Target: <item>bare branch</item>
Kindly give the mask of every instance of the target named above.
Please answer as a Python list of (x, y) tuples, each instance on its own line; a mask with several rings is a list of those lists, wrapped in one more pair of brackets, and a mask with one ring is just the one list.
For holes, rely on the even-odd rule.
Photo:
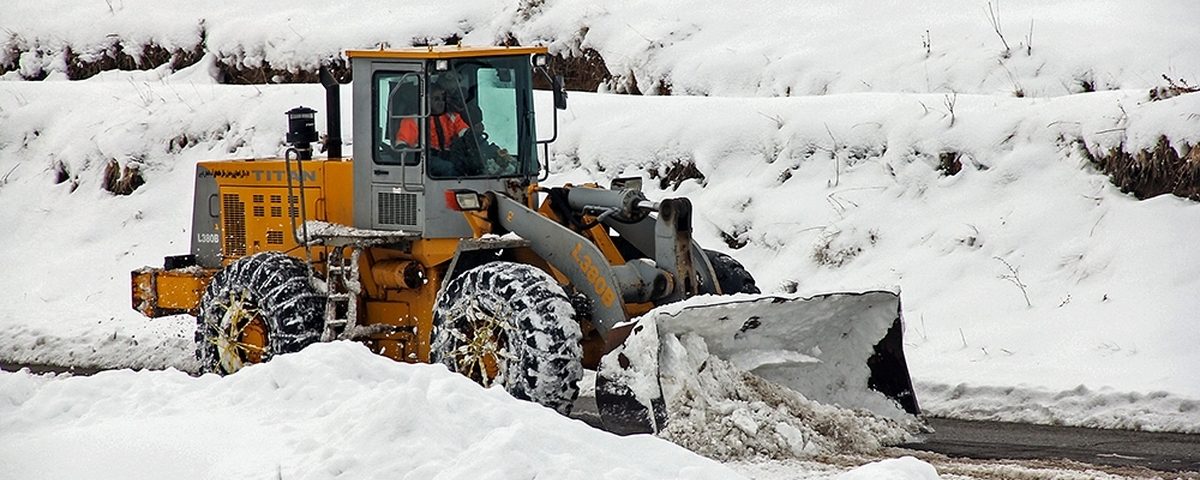
[(1001, 40), (1004, 46), (1004, 50), (1002, 54), (1002, 58), (1009, 58), (1011, 55), (1011, 50), (1002, 32), (1000, 21), (1000, 15), (999, 0), (997, 0), (995, 5), (990, 1), (987, 3), (988, 19), (995, 32)]
[(1015, 285), (1020, 289), (1027, 304), (1027, 308), (1033, 308), (1027, 293), (1027, 285), (1020, 280), (1018, 270), (1002, 258), (998, 256), (994, 257), (994, 258), (1002, 263), (1006, 266), (1010, 273), (999, 275), (998, 278), (1009, 281)]
[(955, 112), (955, 108), (957, 100), (957, 93), (956, 91), (951, 94), (944, 95), (944, 103), (947, 108), (950, 115), (950, 127), (954, 126), (956, 118)]
[(1030, 25), (1028, 34), (1026, 38), (1026, 50), (1027, 56), (1031, 56), (1032, 52), (1032, 44), (1033, 26), (1034, 22), (1031, 18)]

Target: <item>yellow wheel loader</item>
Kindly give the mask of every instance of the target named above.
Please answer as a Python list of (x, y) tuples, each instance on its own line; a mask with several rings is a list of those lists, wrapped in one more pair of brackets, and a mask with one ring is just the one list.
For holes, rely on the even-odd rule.
[(311, 145), (317, 141), (314, 110), (302, 107), (288, 111), (287, 154), (282, 158), (210, 161), (197, 164), (190, 253), (167, 258), (163, 268), (147, 267), (132, 272), (133, 308), (151, 317), (186, 313), (197, 317), (196, 354), (203, 371), (226, 374), (318, 342), (346, 339), (362, 342), (373, 351), (399, 361), (440, 363), (485, 385), (499, 385), (518, 398), (531, 400), (566, 413), (576, 398), (583, 369), (598, 369), (597, 403), (606, 428), (623, 433), (657, 431), (667, 420), (657, 385), (656, 334), (691, 332), (707, 338), (714, 353), (752, 359), (747, 368), (819, 400), (859, 407), (918, 412), (902, 350), (899, 299), (894, 292), (860, 292), (805, 298), (762, 296), (749, 273), (730, 256), (702, 248), (692, 239), (691, 204), (685, 197), (652, 201), (641, 193), (638, 179), (619, 179), (607, 188), (596, 185), (541, 186), (549, 169), (536, 150), (552, 141), (535, 139), (533, 75), (544, 75), (552, 86), (557, 137), (557, 111), (567, 105), (560, 78), (548, 75), (545, 47), (444, 47), (348, 52), (353, 76), (353, 160), (341, 156), (339, 86), (326, 69), (320, 73), (326, 92), (329, 158), (313, 159)]

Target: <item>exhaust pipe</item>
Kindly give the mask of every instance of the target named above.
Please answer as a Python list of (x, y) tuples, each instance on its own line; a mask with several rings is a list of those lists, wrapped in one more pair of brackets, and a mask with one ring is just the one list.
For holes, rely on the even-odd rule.
[(328, 134), (327, 141), (328, 158), (342, 158), (342, 142), (340, 130), (340, 99), (339, 84), (327, 67), (323, 65), (319, 70), (319, 78), (326, 91), (326, 105)]

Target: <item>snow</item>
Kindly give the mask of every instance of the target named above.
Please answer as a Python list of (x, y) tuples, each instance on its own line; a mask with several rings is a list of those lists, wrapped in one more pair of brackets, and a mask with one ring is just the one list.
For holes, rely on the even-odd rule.
[[(1119, 191), (1080, 154), (1151, 148), (1164, 136), (1176, 150), (1200, 143), (1200, 93), (1150, 103), (1147, 92), (1168, 77), (1196, 84), (1200, 74), (1200, 10), (1190, 1), (994, 1), (1010, 55), (988, 21), (988, 2), (743, 2), (423, 1), (358, 4), (273, 0), (247, 4), (202, 4), (172, 0), (6, 2), (0, 9), (0, 64), (16, 64), (0, 81), (0, 335), (0, 361), (193, 370), (192, 318), (145, 319), (130, 308), (128, 272), (188, 250), (194, 165), (198, 160), (281, 156), (286, 110), (299, 105), (320, 106), (323, 91), (316, 85), (219, 85), (217, 60), (287, 68), (309, 67), (347, 50), (461, 35), (466, 43), (490, 43), (510, 35), (560, 52), (595, 49), (618, 79), (603, 90), (668, 88), (675, 96), (641, 97), (573, 92), (552, 153), (552, 184), (661, 172), (675, 162), (693, 162), (706, 178), (663, 186), (648, 177), (650, 199), (687, 195), (696, 207), (696, 239), (745, 263), (766, 294), (900, 289), (908, 360), (923, 409), (939, 416), (1200, 433), (1200, 332), (1195, 328), (1200, 252), (1188, 247), (1200, 233), (1197, 203), (1168, 195), (1140, 201)], [(835, 478), (938, 478), (918, 459), (869, 459), (843, 467), (811, 462), (715, 464), (652, 437), (618, 439), (467, 383), (436, 367), (395, 365), (338, 343), (322, 346), (225, 378), (187, 376), (179, 371), (116, 371), (85, 378), (0, 373), (0, 478), (188, 478), (222, 474), (262, 477), (392, 476), (408, 469), (419, 475), (591, 477), (603, 468), (650, 478)], [(104, 72), (83, 82), (66, 82), (66, 47), (86, 60), (120, 42), (132, 54), (149, 41), (169, 49), (192, 49), (204, 35), (207, 55), (183, 71)], [(139, 165), (148, 183), (129, 196), (112, 196), (98, 187), (107, 160)], [(748, 403), (728, 421), (740, 431), (765, 431)], [(942, 154), (957, 154), (964, 168), (952, 177), (936, 170)], [(350, 88), (343, 88), (343, 130), (349, 138)], [(548, 107), (538, 127), (549, 136)], [(236, 425), (248, 426), (243, 436), (227, 434)], [(70, 179), (55, 184), (59, 164)], [(46, 82), (18, 81), (43, 72)]]
[(578, 478), (713, 479), (738, 477), (733, 471), (673, 444), (648, 436), (617, 437), (528, 402), (517, 401), (499, 389), (482, 389), (468, 379), (432, 365), (404, 365), (376, 355), (355, 343), (316, 344), (302, 354), (284, 355), (224, 378), (209, 374), (195, 379), (179, 371), (111, 371), (88, 377), (43, 377), (22, 373), (0, 375), (0, 450), (1, 478), (258, 478)]
[(902, 458), (884, 460), (865, 465), (839, 476), (839, 480), (901, 480), (934, 479), (940, 478), (934, 468), (929, 464), (911, 457), (900, 457)]
[(667, 337), (660, 356), (663, 389), (670, 420), (662, 436), (708, 457), (726, 461), (762, 458), (779, 459), (810, 458), (820, 455), (873, 452), (884, 446), (914, 441), (921, 430), (920, 423), (911, 417), (895, 420), (863, 411), (837, 407), (812, 400), (794, 390), (778, 386), (736, 367), (717, 356), (710, 356), (703, 338), (694, 333), (680, 337)]

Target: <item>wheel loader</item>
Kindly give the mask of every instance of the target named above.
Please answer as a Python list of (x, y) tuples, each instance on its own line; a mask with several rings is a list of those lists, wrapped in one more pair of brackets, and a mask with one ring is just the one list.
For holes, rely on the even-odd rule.
[[(286, 154), (282, 157), (198, 162), (196, 169), (190, 252), (132, 272), (132, 307), (150, 317), (190, 313), (197, 318), (196, 353), (202, 371), (226, 374), (321, 341), (353, 340), (397, 361), (439, 363), (484, 385), (500, 385), (517, 398), (532, 400), (565, 413), (576, 398), (584, 368), (597, 370), (597, 403), (606, 428), (621, 433), (654, 432), (668, 421), (659, 391), (634, 384), (656, 383), (654, 355), (637, 357), (626, 344), (654, 345), (665, 332), (692, 332), (709, 339), (714, 353), (758, 359), (746, 368), (816, 399), (860, 407), (919, 413), (902, 350), (899, 296), (894, 292), (852, 292), (805, 298), (761, 295), (751, 275), (731, 256), (702, 248), (692, 238), (692, 204), (685, 198), (647, 199), (637, 178), (619, 178), (607, 186), (595, 184), (548, 186), (548, 145), (557, 135), (557, 110), (567, 108), (561, 78), (549, 75), (546, 47), (438, 47), (347, 51), (352, 73), (353, 159), (341, 155), (339, 85), (325, 68), (320, 73), (326, 90), (327, 158), (314, 158), (316, 111), (302, 106), (287, 112)], [(553, 137), (537, 140), (534, 115), (534, 75), (551, 85), (554, 110)], [(686, 305), (662, 314), (645, 314), (687, 300)], [(863, 391), (879, 401), (863, 405)]]

